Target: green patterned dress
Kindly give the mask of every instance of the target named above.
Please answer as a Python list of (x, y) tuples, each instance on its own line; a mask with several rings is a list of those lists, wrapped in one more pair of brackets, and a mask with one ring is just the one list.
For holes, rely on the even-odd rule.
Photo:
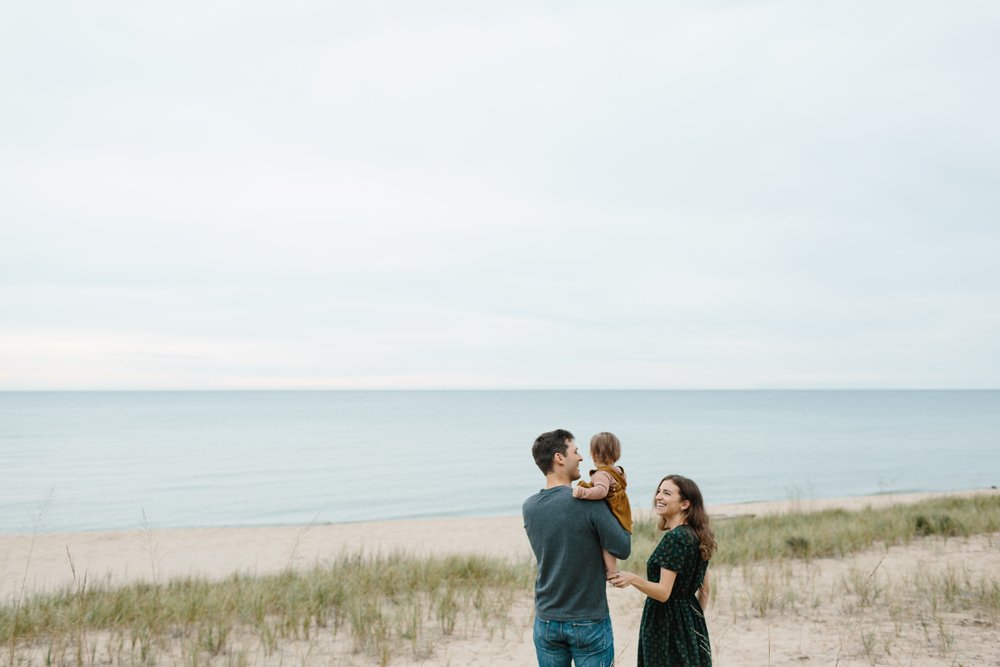
[(708, 562), (701, 559), (697, 534), (689, 527), (683, 524), (666, 533), (647, 561), (647, 578), (652, 582), (659, 582), (661, 567), (677, 573), (670, 597), (664, 604), (651, 598), (646, 599), (639, 632), (638, 667), (711, 667), (711, 650), (706, 622), (696, 594), (704, 579)]

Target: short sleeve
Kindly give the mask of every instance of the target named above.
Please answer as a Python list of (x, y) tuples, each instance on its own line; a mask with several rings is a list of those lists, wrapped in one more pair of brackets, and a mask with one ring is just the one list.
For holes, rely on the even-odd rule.
[(690, 558), (691, 550), (683, 530), (674, 529), (666, 533), (650, 557), (650, 562), (668, 570), (679, 572), (684, 570)]

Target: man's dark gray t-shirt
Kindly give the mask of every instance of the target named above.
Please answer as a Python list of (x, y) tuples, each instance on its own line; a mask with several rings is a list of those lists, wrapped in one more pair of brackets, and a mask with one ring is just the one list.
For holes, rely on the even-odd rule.
[(631, 548), (631, 537), (621, 526), (604, 502), (574, 499), (570, 486), (564, 485), (542, 490), (525, 501), (522, 508), (525, 529), (538, 563), (535, 591), (536, 617), (550, 621), (601, 620), (609, 615), (606, 593), (606, 577), (602, 554), (603, 548), (619, 559), (628, 558)]

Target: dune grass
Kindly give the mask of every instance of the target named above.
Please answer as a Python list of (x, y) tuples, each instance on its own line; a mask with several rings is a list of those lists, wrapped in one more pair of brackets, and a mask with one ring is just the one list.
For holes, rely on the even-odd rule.
[[(432, 650), (433, 642), (454, 632), (460, 621), (478, 623), (492, 632), (500, 629), (516, 596), (530, 588), (531, 569), (527, 565), (481, 556), (415, 557), (404, 554), (372, 555), (342, 555), (327, 566), (264, 576), (234, 575), (218, 583), (199, 579), (176, 580), (163, 584), (135, 584), (117, 587), (79, 582), (76, 587), (50, 594), (36, 595), (0, 609), (0, 642), (8, 646), (11, 665), (19, 644), (48, 644), (46, 652), (58, 664), (77, 653), (87, 634), (103, 633), (102, 655), (125, 664), (154, 664), (156, 654), (178, 640), (187, 653), (208, 658), (229, 650), (235, 634), (251, 634), (268, 655), (284, 640), (308, 640), (320, 633), (348, 633), (354, 651), (379, 656), (378, 664), (387, 664), (394, 654), (405, 650), (417, 657)], [(69, 664), (89, 664), (85, 652)]]
[[(246, 653), (249, 645), (264, 662), (282, 662), (282, 646), (336, 636), (347, 640), (351, 650), (366, 657), (367, 664), (387, 665), (401, 655), (433, 664), (434, 647), (444, 638), (471, 627), (490, 636), (511, 626), (510, 612), (517, 601), (530, 600), (534, 570), (532, 562), (473, 556), (422, 557), (397, 552), (393, 554), (344, 554), (321, 567), (263, 576), (234, 575), (220, 582), (198, 579), (120, 586), (84, 581), (61, 591), (34, 595), (0, 606), (0, 653), (5, 664), (179, 664), (223, 665), (261, 664)], [(913, 504), (850, 512), (840, 510), (718, 520), (713, 523), (719, 544), (712, 568), (742, 568), (749, 610), (763, 616), (787, 605), (807, 604), (808, 590), (791, 602), (783, 598), (793, 563), (811, 563), (815, 558), (845, 556), (874, 546), (904, 543), (927, 536), (954, 538), (1000, 532), (1000, 495), (935, 499)], [(964, 576), (960, 573), (931, 575), (892, 583), (893, 605), (918, 594), (935, 603), (935, 609), (974, 605), (990, 618), (1000, 618), (1000, 579)], [(648, 518), (635, 524), (632, 557), (621, 566), (644, 573), (646, 558), (662, 535)], [(861, 606), (875, 593), (861, 578), (853, 584), (852, 598)]]
[[(735, 565), (758, 561), (835, 557), (849, 555), (876, 545), (906, 544), (919, 537), (938, 536), (946, 538), (1000, 532), (1000, 494), (965, 497), (948, 497), (931, 499), (915, 503), (881, 508), (868, 507), (859, 511), (837, 509), (812, 512), (793, 512), (763, 516), (743, 516), (714, 521), (712, 525), (719, 547), (712, 560), (713, 565)], [(633, 556), (625, 564), (631, 571), (642, 572), (645, 566), (644, 560), (662, 537), (652, 520), (637, 522), (633, 535)]]

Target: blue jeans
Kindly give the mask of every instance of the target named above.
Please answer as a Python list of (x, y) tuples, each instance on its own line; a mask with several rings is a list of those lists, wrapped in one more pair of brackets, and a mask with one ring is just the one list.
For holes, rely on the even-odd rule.
[(569, 667), (572, 660), (576, 667), (612, 667), (614, 660), (614, 651), (612, 629), (610, 617), (594, 621), (545, 621), (536, 617), (533, 630), (533, 636), (539, 667)]

